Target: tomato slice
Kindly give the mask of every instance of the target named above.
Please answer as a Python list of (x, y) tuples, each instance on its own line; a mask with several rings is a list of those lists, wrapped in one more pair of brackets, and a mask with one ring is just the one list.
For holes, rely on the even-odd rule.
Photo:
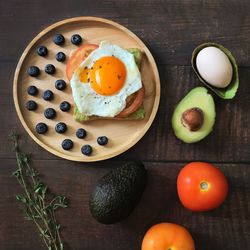
[(138, 91), (135, 98), (129, 106), (127, 107), (116, 116), (116, 117), (121, 118), (123, 118), (127, 117), (138, 109), (142, 104), (144, 99), (145, 91), (144, 85), (141, 86), (143, 87), (139, 90)]
[(98, 45), (94, 44), (85, 44), (81, 46), (80, 46), (73, 54), (69, 59), (66, 66), (66, 74), (68, 79), (70, 80), (73, 74), (76, 69), (80, 64), (91, 52), (99, 47)]

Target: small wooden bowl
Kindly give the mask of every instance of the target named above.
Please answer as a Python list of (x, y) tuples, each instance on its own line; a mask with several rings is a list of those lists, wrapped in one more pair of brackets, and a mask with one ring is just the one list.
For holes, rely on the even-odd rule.
[[(141, 40), (134, 34), (126, 28), (112, 21), (106, 19), (93, 17), (77, 17), (58, 22), (45, 29), (36, 36), (27, 47), (23, 53), (19, 61), (15, 72), (13, 90), (14, 101), (17, 113), (22, 124), (31, 137), (41, 146), (53, 154), (66, 159), (74, 161), (87, 162), (104, 160), (118, 155), (127, 150), (139, 141), (150, 127), (156, 115), (160, 98), (160, 80), (156, 64), (150, 52)], [(65, 53), (68, 59), (71, 51), (78, 47), (70, 43), (70, 39), (73, 34), (80, 34), (83, 38), (85, 43), (93, 43), (98, 44), (103, 40), (108, 40), (115, 44), (125, 48), (137, 47), (144, 52), (141, 69), (142, 80), (145, 86), (146, 94), (144, 105), (146, 112), (145, 120), (135, 121), (122, 121), (102, 120), (92, 121), (82, 124), (74, 120), (72, 115), (73, 107), (70, 112), (64, 112), (60, 111), (59, 106), (61, 102), (66, 100), (73, 106), (73, 100), (69, 83), (67, 80), (65, 72), (66, 63), (57, 62), (55, 58), (56, 53), (60, 51)], [(40, 76), (36, 78), (30, 77), (27, 73), (28, 66), (36, 65), (40, 68), (41, 72)], [(35, 127), (38, 122), (44, 122), (48, 125), (49, 129), (47, 133), (42, 135), (36, 133)], [(56, 118), (52, 120), (46, 119), (43, 114), (45, 109), (49, 107), (54, 108), (57, 112)], [(70, 138), (74, 143), (74, 147), (69, 151), (62, 150), (61, 143), (65, 138)], [(58, 79), (64, 79), (67, 83), (67, 88), (63, 91), (56, 90), (53, 83)], [(59, 134), (55, 132), (55, 125), (59, 122), (65, 122), (69, 129), (63, 134)], [(59, 33), (63, 34), (65, 38), (65, 44), (62, 46), (55, 45), (53, 41), (54, 35)], [(81, 147), (85, 144), (90, 144), (93, 148), (93, 152), (91, 156), (84, 156), (81, 152)], [(33, 100), (37, 102), (39, 108), (35, 111), (28, 111), (25, 106), (27, 100)], [(36, 50), (39, 45), (43, 45), (47, 47), (49, 52), (45, 58), (37, 55)], [(54, 99), (50, 102), (43, 100), (42, 95), (46, 89), (52, 90), (54, 94)], [(44, 68), (47, 63), (52, 63), (56, 68), (56, 73), (53, 75), (49, 75), (44, 72)], [(105, 146), (98, 145), (96, 141), (97, 137), (105, 134), (109, 139), (109, 143)], [(34, 84), (39, 90), (39, 94), (34, 97), (27, 94), (27, 87)], [(86, 139), (78, 139), (75, 134), (76, 130), (82, 127), (88, 132)]]

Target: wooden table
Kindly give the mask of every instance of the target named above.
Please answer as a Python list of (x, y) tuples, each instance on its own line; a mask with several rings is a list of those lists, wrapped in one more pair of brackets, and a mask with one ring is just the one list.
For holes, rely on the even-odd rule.
[[(17, 1), (0, 1), (0, 94), (1, 121), (0, 132), (1, 137), (0, 156), (0, 178), (2, 198), (0, 202), (0, 250), (15, 250), (44, 249), (40, 239), (33, 224), (24, 219), (14, 195), (20, 193), (20, 188), (11, 174), (16, 168), (16, 162), (7, 135), (15, 126), (22, 135), (22, 149), (32, 154), (33, 164), (41, 173), (43, 179), (55, 193), (64, 194), (70, 199), (70, 207), (59, 214), (59, 219), (63, 227), (63, 237), (71, 250), (116, 250), (139, 249), (144, 233), (153, 224), (164, 221), (182, 224), (189, 229), (195, 240), (197, 250), (227, 250), (250, 249), (250, 111), (250, 14), (250, 3), (246, 0), (221, 1), (217, 0), (203, 1), (188, 0), (184, 1), (143, 0), (131, 1), (114, 0), (76, 1), (33, 1), (29, 0)], [(151, 51), (157, 63), (161, 79), (162, 96), (158, 114), (151, 128), (141, 141), (125, 153), (113, 159), (93, 164), (76, 163), (57, 158), (38, 146), (27, 134), (17, 118), (12, 98), (12, 82), (17, 61), (26, 46), (37, 33), (50, 24), (66, 18), (87, 15), (103, 17), (116, 21), (132, 30), (144, 41)], [(216, 122), (213, 133), (200, 143), (191, 145), (185, 144), (176, 139), (173, 133), (170, 122), (174, 106), (190, 89), (200, 84), (190, 65), (191, 51), (199, 44), (207, 41), (218, 42), (230, 49), (235, 56), (239, 65), (240, 87), (236, 97), (232, 100), (225, 101), (215, 97), (217, 114)], [(141, 201), (129, 218), (121, 223), (107, 226), (99, 224), (91, 217), (88, 206), (89, 193), (98, 179), (115, 166), (132, 159), (139, 159), (144, 162), (149, 174), (149, 183)], [(224, 172), (230, 182), (230, 191), (226, 202), (219, 208), (211, 212), (203, 213), (191, 213), (181, 206), (176, 193), (176, 178), (179, 171), (189, 161), (203, 161), (212, 162)]]

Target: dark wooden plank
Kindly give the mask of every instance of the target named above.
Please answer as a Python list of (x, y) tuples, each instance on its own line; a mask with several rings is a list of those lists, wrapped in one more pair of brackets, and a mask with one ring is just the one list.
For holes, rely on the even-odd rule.
[[(3, 191), (0, 206), (0, 249), (13, 250), (44, 249), (33, 225), (24, 219), (13, 196), (21, 190), (10, 174), (16, 168), (7, 135), (12, 127), (17, 127), (22, 135), (22, 148), (31, 153), (35, 159), (34, 163), (41, 173), (44, 180), (54, 192), (67, 195), (71, 202), (70, 208), (61, 212), (58, 217), (64, 226), (63, 235), (70, 249), (117, 249), (139, 249), (143, 235), (152, 224), (164, 221), (169, 221), (181, 224), (187, 227), (195, 238), (197, 249), (218, 250), (250, 249), (250, 205), (249, 164), (250, 117), (249, 113), (250, 103), (248, 82), (250, 75), (250, 34), (249, 16), (250, 6), (249, 1), (224, 0), (195, 1), (189, 0), (150, 0), (138, 1), (130, 0), (86, 1), (78, 0), (54, 2), (49, 0), (37, 1), (26, 0), (22, 1), (12, 0), (8, 1), (0, 1), (0, 110), (1, 121), (0, 132), (1, 143), (0, 148), (0, 181)], [(22, 128), (16, 115), (12, 99), (12, 81), (17, 61), (23, 50), (36, 34), (48, 25), (65, 18), (83, 15), (90, 15), (108, 18), (123, 24), (143, 39), (152, 52), (159, 66), (162, 88), (162, 99), (157, 117), (151, 129), (139, 143), (127, 152), (111, 160), (94, 164), (75, 163), (59, 159), (48, 153), (33, 142)], [(202, 142), (192, 145), (183, 144), (174, 137), (170, 122), (174, 107), (184, 94), (199, 83), (190, 66), (191, 53), (195, 46), (206, 41), (215, 41), (223, 44), (234, 53), (240, 66), (241, 86), (235, 99), (230, 101), (216, 99), (217, 115), (216, 125), (212, 134)], [(92, 219), (88, 209), (88, 197), (97, 179), (117, 164), (128, 159), (140, 159), (144, 161), (149, 173), (149, 183), (141, 202), (130, 217), (122, 223), (109, 226), (100, 225)], [(206, 213), (190, 213), (181, 206), (176, 195), (176, 178), (179, 171), (185, 163), (194, 160), (198, 160), (215, 162), (224, 171), (230, 182), (230, 195), (222, 207), (214, 211)]]
[(1, 44), (0, 48), (1, 60), (16, 60), (21, 54), (25, 47), (37, 33), (48, 25), (65, 18), (76, 16), (90, 15), (104, 17), (117, 21), (129, 28), (142, 38), (151, 49), (156, 57), (158, 63), (164, 63), (176, 65), (189, 65), (192, 51), (198, 44), (207, 41), (212, 41), (224, 44), (227, 47), (235, 54), (240, 65), (246, 66), (250, 66), (250, 31), (249, 18), (250, 6), (248, 0), (243, 0), (239, 1), (235, 0), (225, 1), (212, 0), (208, 1), (185, 1), (175, 0), (167, 1), (159, 0), (127, 1), (119, 0), (115, 2), (111, 0), (105, 1), (101, 0), (89, 1), (70, 1), (64, 0), (60, 1), (60, 9), (57, 4), (52, 4), (50, 0), (38, 1), (12, 1), (7, 2), (0, 1), (1, 34)]
[[(190, 66), (171, 66), (159, 65), (159, 70), (161, 79), (162, 97), (157, 117), (152, 127), (142, 140), (130, 150), (118, 157), (118, 159), (137, 158), (146, 160), (173, 161), (189, 161), (202, 159), (207, 161), (232, 162), (249, 162), (250, 149), (249, 145), (250, 137), (250, 114), (249, 110), (250, 104), (250, 90), (248, 82), (250, 77), (250, 68), (240, 68), (241, 85), (238, 94), (234, 100), (226, 101), (215, 98), (216, 104), (217, 116), (214, 131), (204, 140), (198, 143), (191, 145), (183, 143), (175, 138), (171, 126), (171, 117), (175, 106), (182, 97), (192, 88), (200, 84)], [(33, 154), (36, 159), (45, 159), (56, 158), (43, 150), (31, 140), (21, 127), (19, 122), (11, 100), (12, 90), (12, 74), (4, 74), (5, 71), (12, 72), (14, 64), (10, 62), (7, 63), (0, 63), (0, 82), (4, 83), (1, 92), (1, 97), (0, 102), (2, 114), (8, 114), (7, 119), (3, 119), (0, 131), (2, 138), (7, 144), (0, 146), (0, 157), (13, 157), (8, 142), (8, 134), (11, 128), (18, 127), (23, 134), (28, 151)]]
[[(216, 164), (228, 178), (230, 185), (230, 192), (228, 198), (223, 206), (211, 212), (203, 213), (192, 213), (183, 208), (178, 200), (176, 192), (176, 177), (184, 164), (144, 162), (149, 174), (149, 182), (141, 201), (129, 218), (121, 223), (107, 226), (99, 224), (91, 217), (88, 206), (89, 195), (97, 180), (115, 166), (117, 166), (119, 162), (107, 161), (101, 164), (86, 164), (74, 163), (62, 160), (40, 161), (32, 161), (42, 175), (43, 180), (51, 187), (52, 191), (61, 194), (65, 194), (70, 200), (70, 207), (60, 212), (59, 219), (63, 226), (63, 235), (70, 248), (75, 250), (86, 249), (120, 250), (131, 249), (139, 249), (144, 234), (151, 225), (164, 221), (182, 224), (189, 229), (195, 239), (197, 250), (221, 250), (250, 249), (250, 218), (249, 214), (250, 198), (250, 169), (248, 165), (242, 164)], [(0, 228), (0, 235), (1, 249), (10, 250), (44, 249), (39, 239), (32, 223), (24, 220), (14, 196), (20, 193), (20, 189), (14, 178), (10, 177), (11, 173), (16, 167), (15, 160), (2, 160), (0, 180), (2, 187), (2, 196), (0, 210), (1, 223)]]
[[(249, 94), (248, 82), (250, 71), (244, 68), (240, 69), (241, 82), (241, 86), (237, 95), (234, 100), (226, 101), (215, 97), (216, 109), (216, 121), (213, 132), (206, 138), (200, 142), (193, 144), (186, 144), (175, 138), (171, 124), (171, 117), (175, 106), (181, 99), (184, 95), (194, 87), (200, 85), (190, 66), (188, 67), (179, 66), (171, 67), (164, 67), (160, 66), (161, 85), (162, 95), (160, 106), (155, 122), (150, 130), (143, 139), (129, 153), (129, 157), (139, 157), (143, 159), (166, 161), (189, 161), (198, 160), (230, 162), (239, 161), (248, 162), (250, 153), (249, 141), (250, 131), (249, 123), (250, 119), (249, 114), (250, 101)], [(126, 159), (125, 154), (123, 159)]]

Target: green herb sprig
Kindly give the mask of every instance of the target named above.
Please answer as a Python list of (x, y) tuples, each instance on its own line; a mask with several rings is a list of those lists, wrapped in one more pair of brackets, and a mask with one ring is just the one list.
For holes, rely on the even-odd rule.
[[(35, 168), (31, 167), (29, 161), (29, 157), (27, 154), (20, 152), (18, 145), (18, 141), (19, 137), (13, 130), (10, 134), (10, 138), (12, 142), (14, 151), (16, 155), (18, 169), (11, 174), (16, 178), (21, 187), (23, 188), (24, 192), (22, 195), (17, 195), (16, 199), (24, 205), (24, 209), (25, 219), (29, 220), (34, 222), (38, 229), (40, 235), (44, 241), (44, 242), (48, 250), (64, 250), (64, 245), (60, 235), (60, 231), (61, 225), (57, 221), (55, 215), (55, 211), (61, 208), (67, 208), (67, 201), (66, 197), (61, 195), (55, 196), (48, 192), (48, 188), (40, 179), (39, 173)], [(48, 197), (49, 195), (53, 197), (49, 202)]]

